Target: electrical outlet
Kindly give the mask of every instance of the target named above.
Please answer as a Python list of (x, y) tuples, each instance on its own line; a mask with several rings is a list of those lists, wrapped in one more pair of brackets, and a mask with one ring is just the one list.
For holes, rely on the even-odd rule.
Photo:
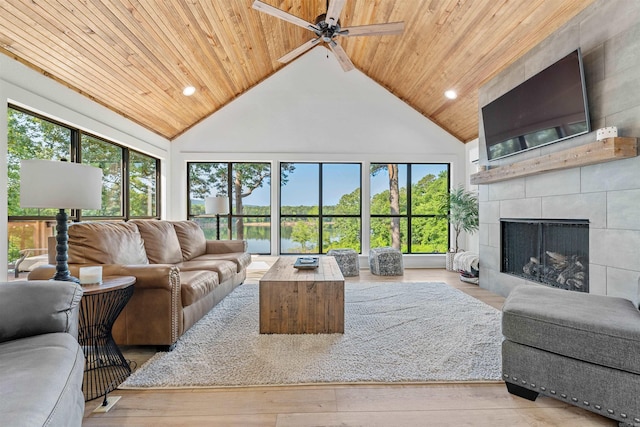
[(102, 403), (92, 412), (96, 413), (103, 413), (107, 412), (120, 400), (121, 396), (113, 396), (111, 395), (107, 397), (107, 405), (103, 405)]

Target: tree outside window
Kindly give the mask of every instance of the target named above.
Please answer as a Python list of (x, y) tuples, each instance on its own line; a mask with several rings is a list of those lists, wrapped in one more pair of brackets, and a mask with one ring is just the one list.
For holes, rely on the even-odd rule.
[(8, 260), (11, 264), (21, 257), (21, 250), (46, 248), (47, 237), (55, 234), (55, 227), (51, 227), (58, 209), (20, 208), (20, 160), (27, 159), (59, 160), (63, 158), (71, 160), (71, 129), (45, 120), (17, 109), (8, 108), (8, 136), (7, 159), (8, 174), (7, 201), (8, 215), (10, 219), (8, 226)]
[(206, 197), (227, 196), (230, 200), (230, 215), (220, 216), (220, 238), (230, 237), (234, 239), (247, 240), (250, 253), (270, 253), (271, 232), (270, 215), (271, 204), (270, 197), (271, 164), (267, 163), (245, 163), (223, 162), (219, 163), (205, 162), (191, 162), (188, 166), (189, 215), (197, 220), (205, 232), (206, 238), (215, 239), (217, 219), (205, 217), (204, 202)]
[(446, 216), (440, 209), (440, 201), (443, 195), (448, 194), (449, 180), (449, 164), (409, 164), (377, 163), (370, 166), (371, 192), (370, 211), (371, 215), (370, 242), (371, 247), (391, 246), (400, 250), (404, 253), (446, 253), (448, 249), (449, 232)]
[(157, 201), (158, 187), (158, 160), (154, 158), (134, 151), (129, 151), (129, 209), (131, 217), (153, 217), (157, 216), (158, 205)]
[[(157, 217), (157, 193), (156, 178), (159, 167), (159, 160), (136, 152), (125, 147), (91, 135), (71, 126), (62, 124), (15, 106), (7, 108), (8, 130), (7, 162), (8, 166), (7, 206), (8, 212), (8, 260), (10, 264), (16, 261), (26, 249), (38, 249), (42, 251), (30, 251), (31, 254), (46, 252), (48, 237), (55, 234), (55, 217), (58, 209), (40, 209), (32, 208), (24, 209), (20, 207), (20, 160), (33, 159), (79, 161), (99, 167), (103, 170), (103, 183), (102, 206), (101, 210), (72, 210), (69, 214), (70, 220), (107, 218), (126, 219), (144, 212), (142, 216)], [(136, 194), (141, 187), (145, 191), (144, 211), (139, 208), (132, 195), (129, 212), (124, 210), (123, 200), (130, 194)], [(127, 156), (131, 159), (129, 180), (124, 178), (123, 161)], [(148, 203), (148, 197), (152, 197), (152, 202)]]
[(82, 163), (100, 168), (103, 173), (102, 184), (102, 199), (101, 208), (97, 210), (84, 210), (83, 215), (89, 217), (123, 217), (123, 202), (122, 198), (123, 174), (122, 170), (123, 158), (123, 149), (103, 140), (87, 135), (82, 135), (81, 150), (81, 155)]

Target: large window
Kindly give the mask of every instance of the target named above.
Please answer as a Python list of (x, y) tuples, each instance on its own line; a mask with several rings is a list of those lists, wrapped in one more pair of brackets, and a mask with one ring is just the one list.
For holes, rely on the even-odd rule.
[(134, 151), (128, 151), (128, 186), (129, 190), (128, 195), (128, 200), (129, 216), (138, 218), (151, 217), (157, 216), (158, 208), (158, 188), (159, 166), (157, 159)]
[[(188, 164), (188, 207), (189, 217), (195, 219), (203, 229), (208, 240), (217, 238), (218, 222), (220, 238), (243, 239), (247, 241), (249, 252), (259, 254), (271, 254), (271, 206), (270, 197), (271, 167), (269, 163), (193, 162)], [(214, 217), (205, 214), (205, 198), (215, 196), (229, 196), (228, 214)]]
[(122, 202), (123, 176), (122, 168), (123, 166), (123, 148), (97, 138), (87, 135), (82, 135), (81, 142), (81, 155), (82, 163), (101, 168), (103, 173), (102, 184), (102, 205), (100, 210), (84, 210), (83, 216), (100, 217), (122, 217), (124, 207)]
[(158, 194), (159, 160), (119, 145), (14, 106), (8, 108), (8, 190), (8, 258), (10, 265), (25, 255), (30, 258), (40, 255), (44, 260), (22, 260), (22, 267), (34, 266), (39, 262), (46, 262), (47, 238), (55, 234), (55, 217), (58, 209), (24, 209), (20, 207), (20, 160), (27, 159), (65, 160), (88, 164), (101, 168), (103, 172), (102, 208), (97, 210), (73, 210), (67, 213), (72, 221), (100, 219), (124, 220), (135, 217), (150, 218), (159, 218)]
[(307, 253), (321, 254), (333, 248), (352, 248), (361, 253), (361, 165), (352, 163), (281, 163), (280, 238), (280, 253), (298, 254)]
[(370, 212), (370, 247), (392, 246), (406, 253), (446, 253), (449, 246), (448, 220), (442, 210), (442, 200), (448, 196), (449, 180), (449, 164), (420, 164), (376, 163), (371, 165), (370, 175), (371, 189)]

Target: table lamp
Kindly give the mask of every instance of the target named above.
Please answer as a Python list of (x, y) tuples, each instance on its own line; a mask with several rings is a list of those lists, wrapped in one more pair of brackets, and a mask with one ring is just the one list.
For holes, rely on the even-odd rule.
[(220, 214), (229, 214), (229, 198), (225, 196), (218, 196), (214, 197), (205, 197), (205, 215), (216, 215), (216, 236), (217, 240), (220, 240)]
[(102, 196), (102, 170), (96, 167), (72, 162), (33, 159), (31, 160), (21, 160), (20, 181), (20, 204), (22, 208), (56, 208), (60, 210), (56, 217), (57, 224), (56, 229), (56, 273), (52, 280), (72, 281), (79, 284), (79, 280), (71, 275), (68, 268), (68, 224), (68, 217), (65, 209), (100, 209)]

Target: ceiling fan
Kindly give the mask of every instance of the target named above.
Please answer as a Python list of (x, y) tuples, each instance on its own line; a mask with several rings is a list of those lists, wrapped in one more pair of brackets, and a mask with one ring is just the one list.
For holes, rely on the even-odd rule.
[(327, 11), (316, 18), (313, 24), (284, 11), (257, 0), (255, 0), (252, 7), (257, 10), (284, 20), (309, 30), (315, 33), (315, 37), (277, 60), (285, 64), (322, 42), (326, 43), (333, 52), (345, 72), (351, 70), (355, 67), (344, 50), (336, 40), (338, 36), (349, 37), (358, 36), (390, 35), (403, 33), (404, 27), (404, 22), (383, 23), (342, 28), (339, 21), (339, 16), (346, 0), (327, 0)]

